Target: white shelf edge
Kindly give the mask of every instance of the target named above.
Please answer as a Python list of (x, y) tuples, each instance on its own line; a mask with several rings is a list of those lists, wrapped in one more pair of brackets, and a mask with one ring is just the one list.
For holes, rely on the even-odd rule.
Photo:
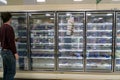
[(59, 36), (59, 38), (82, 38), (84, 37), (74, 36)]
[(75, 44), (78, 45), (83, 45), (83, 43), (59, 43), (59, 45), (72, 45), (70, 44), (75, 45)]
[(84, 59), (81, 57), (59, 57), (59, 59)]
[(85, 59), (100, 59), (102, 60), (105, 59), (103, 60), (110, 59), (112, 58), (100, 57), (90, 57), (92, 58), (88, 57)]
[(87, 32), (112, 32), (112, 30), (87, 30)]
[(54, 43), (31, 43), (32, 45), (37, 44), (41, 44), (39, 45), (44, 44), (53, 44), (54, 46)]
[[(60, 23), (58, 24), (59, 26), (64, 25), (70, 25), (67, 23)], [(84, 23), (74, 23), (74, 25), (84, 25)]]
[(112, 43), (103, 43), (105, 44), (101, 43), (87, 43), (87, 45), (110, 45), (111, 47)]
[[(83, 30), (74, 30), (74, 32), (83, 32)], [(69, 30), (67, 30), (59, 30), (59, 32), (65, 32)]]
[(52, 52), (53, 51), (54, 53), (54, 48), (53, 50), (49, 49), (31, 49), (31, 51), (51, 51)]
[(32, 32), (54, 32), (54, 30), (29, 30)]
[(91, 36), (86, 38), (94, 38), (92, 39), (99, 38), (104, 38), (111, 39), (112, 37), (113, 36), (109, 37), (102, 36), (100, 37), (95, 36)]
[(84, 50), (76, 49), (72, 50), (68, 49), (69, 50), (65, 49), (59, 49), (59, 52), (68, 51), (82, 51)]
[(111, 27), (113, 23), (111, 22), (112, 23), (105, 22), (107, 23), (87, 23), (87, 25), (111, 25)]
[(54, 38), (54, 36), (35, 36), (37, 37), (33, 36), (30, 38)]
[(89, 52), (99, 52), (97, 51), (102, 52), (112, 52), (112, 50), (86, 50)]
[(54, 57), (36, 57), (32, 56), (31, 58), (39, 58), (42, 59), (40, 58), (47, 59), (54, 59)]

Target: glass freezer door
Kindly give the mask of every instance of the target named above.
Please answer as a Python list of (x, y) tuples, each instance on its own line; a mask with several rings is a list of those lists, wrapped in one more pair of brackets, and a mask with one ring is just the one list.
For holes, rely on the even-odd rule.
[(14, 30), (15, 34), (16, 45), (19, 56), (19, 60), (17, 62), (17, 69), (20, 70), (24, 70), (28, 69), (28, 65), (27, 50), (27, 14), (25, 13), (12, 13), (12, 20), (11, 24)]
[[(0, 72), (2, 69), (2, 58), (0, 53)], [(0, 28), (2, 23), (1, 18), (1, 14), (0, 16)], [(0, 50), (1, 52), (1, 48), (0, 46)]]
[(71, 70), (75, 71), (76, 70), (83, 71), (83, 35), (84, 19), (84, 13), (72, 12), (59, 12), (58, 15), (58, 26), (59, 32), (58, 30), (59, 40), (59, 51), (58, 55), (59, 55), (58, 59), (59, 65), (58, 63), (59, 70)]
[(86, 14), (87, 18), (86, 21), (87, 19), (87, 23), (86, 32), (87, 38), (86, 53), (86, 71), (111, 71), (112, 65), (111, 61), (112, 49), (112, 35), (113, 19), (113, 13), (109, 12), (108, 13), (106, 12), (107, 13), (103, 12), (104, 13), (100, 12), (97, 13), (93, 12), (87, 12)]
[(116, 71), (120, 71), (120, 13), (116, 13), (117, 15), (117, 17), (116, 22), (117, 20), (116, 25), (116, 45), (115, 58), (116, 66), (115, 64), (115, 69)]
[(32, 70), (53, 70), (55, 65), (53, 64), (55, 63), (54, 56), (54, 49), (55, 41), (54, 43), (55, 39), (54, 41), (55, 37), (54, 39), (55, 35), (55, 28), (54, 30), (55, 26), (54, 19), (55, 19), (54, 14), (53, 12), (46, 12), (44, 13), (29, 13), (29, 18), (30, 30), (31, 50), (31, 56)]

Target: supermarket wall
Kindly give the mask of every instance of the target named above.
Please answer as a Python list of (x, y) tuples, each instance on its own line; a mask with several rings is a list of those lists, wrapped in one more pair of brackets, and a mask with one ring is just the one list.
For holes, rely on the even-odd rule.
[(97, 4), (99, 5), (93, 4), (61, 4), (63, 5), (59, 4), (52, 4), (48, 5), (12, 5), (4, 6), (0, 6), (0, 11), (23, 11), (38, 10), (44, 11), (59, 10), (107, 10), (116, 9), (120, 9), (120, 8), (119, 4)]

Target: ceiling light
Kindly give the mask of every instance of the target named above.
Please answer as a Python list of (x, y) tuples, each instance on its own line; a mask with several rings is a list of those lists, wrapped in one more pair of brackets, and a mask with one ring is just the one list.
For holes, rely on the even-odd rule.
[(120, 1), (120, 0), (111, 0), (114, 1)]
[(45, 2), (47, 0), (37, 0), (37, 2)]
[(84, 1), (82, 0), (72, 0), (75, 1)]
[(1, 3), (7, 4), (7, 1), (5, 0), (0, 0)]

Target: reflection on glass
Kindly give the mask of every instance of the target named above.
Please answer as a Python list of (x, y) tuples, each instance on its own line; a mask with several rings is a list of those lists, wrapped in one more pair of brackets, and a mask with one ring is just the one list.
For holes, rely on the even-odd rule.
[(106, 72), (106, 70), (111, 71), (111, 62), (112, 46), (112, 28), (113, 22), (112, 24), (113, 20), (112, 21), (113, 14), (111, 13), (88, 13), (92, 15), (87, 15), (87, 26), (86, 30), (87, 29), (86, 33), (87, 37), (87, 44), (86, 49), (87, 51), (86, 56), (87, 56), (86, 60), (87, 58), (86, 63), (87, 63), (86, 65), (86, 69), (87, 71), (92, 70), (96, 70), (101, 71), (105, 70)]
[(19, 60), (17, 62), (17, 69), (21, 70), (25, 70), (29, 68), (28, 67), (27, 64), (28, 66), (27, 52), (27, 32), (26, 27), (27, 29), (27, 22), (26, 24), (27, 20), (26, 22), (27, 18), (25, 13), (12, 13), (12, 20), (11, 25), (12, 25), (15, 32), (15, 36), (16, 40), (15, 38), (16, 42), (16, 45), (19, 56)]

